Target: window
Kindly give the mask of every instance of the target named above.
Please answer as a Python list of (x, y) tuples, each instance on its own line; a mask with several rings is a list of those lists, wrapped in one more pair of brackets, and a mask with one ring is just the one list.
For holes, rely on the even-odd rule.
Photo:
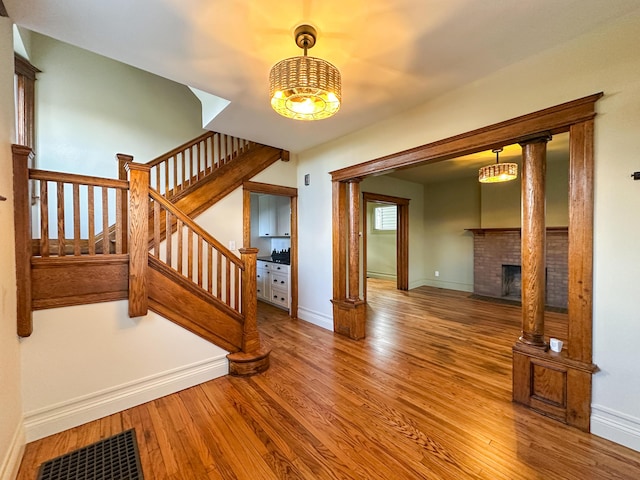
[(397, 228), (397, 205), (385, 205), (383, 206), (378, 206), (374, 208), (374, 230), (387, 231), (395, 231)]
[(16, 143), (33, 148), (35, 147), (35, 86), (36, 74), (40, 71), (22, 57), (15, 55), (15, 101), (16, 113), (15, 117), (16, 123)]

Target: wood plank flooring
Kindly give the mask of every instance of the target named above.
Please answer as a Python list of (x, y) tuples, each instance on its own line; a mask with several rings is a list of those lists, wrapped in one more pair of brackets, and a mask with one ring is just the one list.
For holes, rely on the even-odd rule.
[[(248, 379), (224, 377), (29, 444), (17, 479), (33, 480), (41, 462), (135, 426), (145, 479), (537, 479), (640, 479), (640, 454), (529, 411), (511, 402), (511, 347), (520, 332), (520, 308), (467, 298), (465, 293), (423, 287), (407, 292), (393, 290), (388, 282), (369, 279), (367, 339), (355, 342), (302, 321), (293, 321), (276, 308), (260, 304), (259, 325), (264, 341), (272, 347), (271, 368), (265, 373)], [(566, 337), (566, 315), (547, 313), (547, 332), (561, 338)]]

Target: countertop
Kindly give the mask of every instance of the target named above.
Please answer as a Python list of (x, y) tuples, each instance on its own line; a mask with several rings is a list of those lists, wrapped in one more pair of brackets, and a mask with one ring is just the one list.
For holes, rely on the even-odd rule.
[(268, 257), (257, 257), (257, 260), (263, 261), (280, 264), (286, 265), (290, 265), (290, 261), (288, 260), (273, 260), (271, 256), (266, 256)]

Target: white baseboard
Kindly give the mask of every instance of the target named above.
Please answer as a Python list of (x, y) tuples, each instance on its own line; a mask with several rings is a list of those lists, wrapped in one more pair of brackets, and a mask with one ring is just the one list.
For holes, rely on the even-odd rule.
[(25, 415), (24, 427), (26, 432), (26, 440), (30, 442), (121, 411), (228, 374), (228, 361), (225, 354), (209, 359), (156, 374), (130, 382), (27, 413)]
[(26, 440), (24, 427), (21, 422), (16, 428), (7, 452), (0, 465), (0, 479), (7, 480), (12, 480), (16, 478), (24, 452)]
[(298, 318), (328, 330), (333, 331), (333, 317), (325, 315), (325, 314), (308, 309), (298, 306)]
[(391, 274), (379, 272), (367, 272), (367, 277), (380, 279), (387, 280), (394, 280), (394, 282), (397, 278), (396, 274)]
[(473, 285), (465, 283), (457, 282), (441, 281), (443, 280), (425, 279), (423, 285), (438, 288), (460, 291), (467, 292), (473, 292)]
[(614, 410), (600, 405), (592, 405), (591, 422), (591, 433), (598, 436), (602, 437), (640, 452), (640, 419)]

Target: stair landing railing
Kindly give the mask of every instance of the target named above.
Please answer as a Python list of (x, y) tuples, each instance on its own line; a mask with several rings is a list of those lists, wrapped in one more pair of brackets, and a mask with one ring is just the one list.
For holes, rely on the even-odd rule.
[[(155, 190), (166, 198), (174, 201), (179, 197), (185, 194), (188, 189), (209, 176), (215, 171), (256, 146), (254, 142), (224, 134), (210, 131), (152, 160), (146, 164), (150, 169), (150, 184)], [(119, 163), (119, 179), (127, 179), (124, 166), (131, 158), (126, 155), (118, 155)]]

